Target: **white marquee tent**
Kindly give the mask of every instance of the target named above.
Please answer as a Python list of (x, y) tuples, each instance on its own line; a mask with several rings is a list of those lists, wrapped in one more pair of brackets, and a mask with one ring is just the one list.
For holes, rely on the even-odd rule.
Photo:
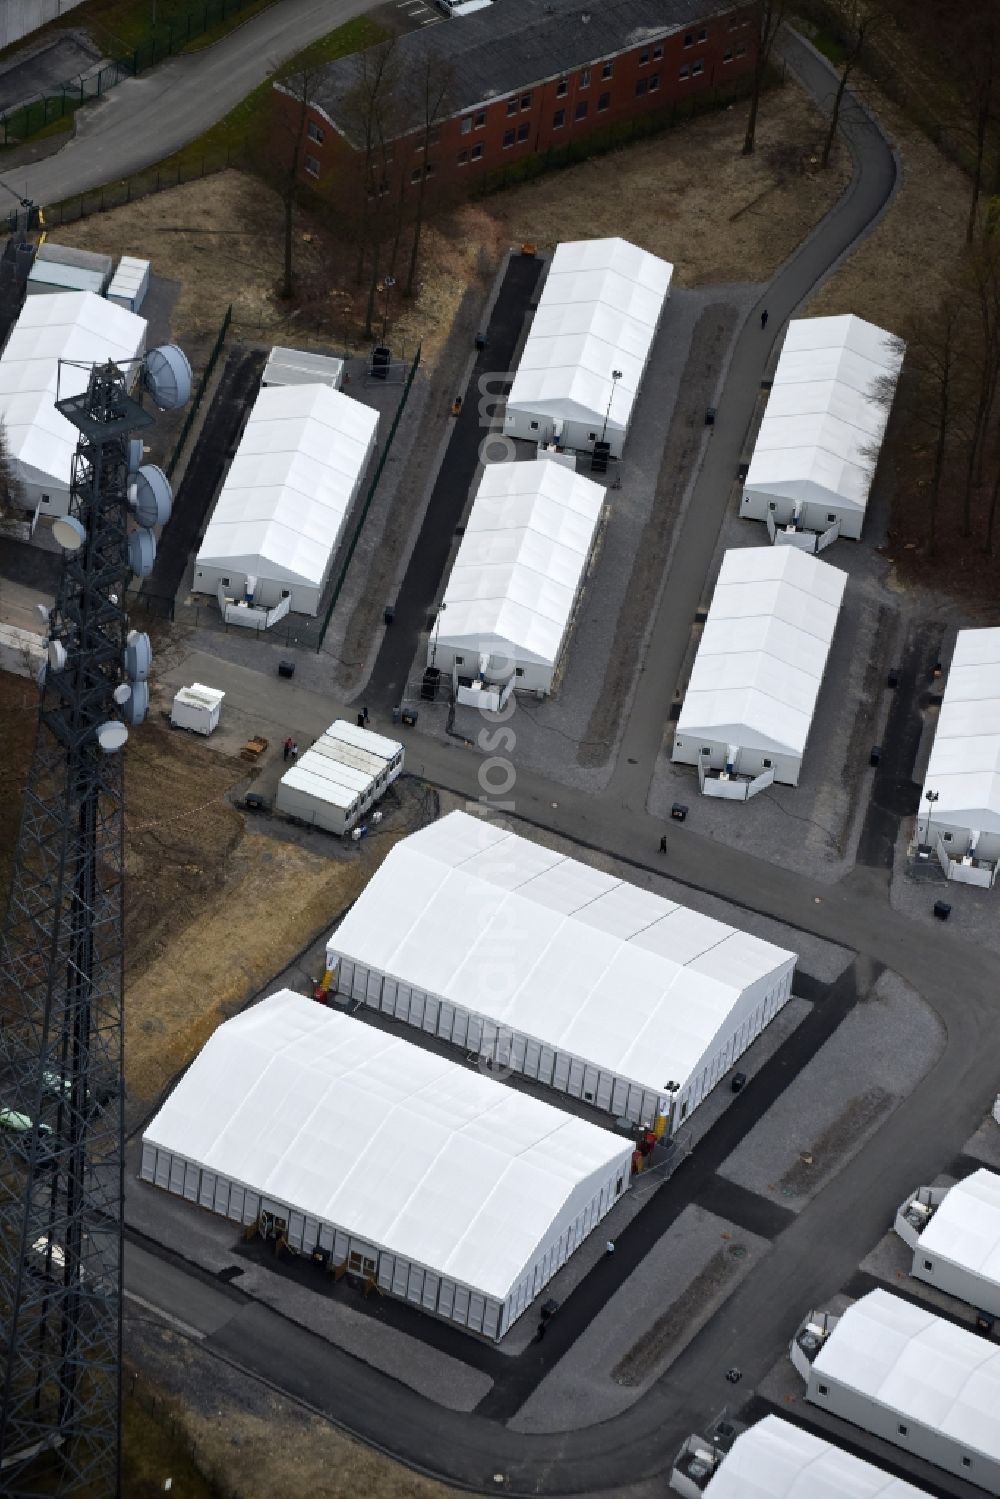
[[(543, 443), (556, 442), (570, 449), (592, 449), (605, 431), (612, 455), (620, 458), (643, 375), (671, 285), (672, 265), (620, 238), (561, 243), (556, 249), (506, 404), (505, 431), (510, 436)], [(612, 371), (621, 372), (618, 381), (612, 380)]]
[(852, 1304), (837, 1322), (810, 1367), (806, 1395), (816, 1405), (992, 1493), (1000, 1494), (1000, 1359), (997, 1345), (879, 1288)]
[(255, 402), (196, 559), (193, 586), (196, 592), (216, 593), (221, 583), (228, 597), (246, 597), (266, 609), (289, 597), (292, 611), (315, 616), (345, 522), (362, 483), (375, 445), (378, 416), (373, 409), (324, 384), (262, 387)]
[(275, 809), (286, 815), (336, 834), (345, 834), (355, 827), (386, 791), (402, 770), (404, 755), (402, 744), (344, 720), (336, 720), (324, 733), (282, 776), (276, 793)]
[(822, 533), (835, 523), (843, 536), (859, 539), (879, 450), (888, 418), (889, 402), (902, 365), (904, 346), (895, 336), (852, 315), (792, 320), (789, 324), (744, 487), (741, 516), (765, 521), (769, 514), (779, 526), (796, 520), (802, 529)]
[(796, 955), (464, 813), (454, 812), (405, 839), (391, 851), (328, 943), (328, 963), (339, 991), (614, 1114), (652, 1125), (659, 1108), (667, 1110), (666, 1084), (677, 1084), (672, 1126), (688, 1116), (789, 998)]
[(707, 1499), (919, 1499), (927, 1493), (830, 1443), (822, 1437), (791, 1424), (777, 1416), (769, 1415), (740, 1435), (703, 1491)]
[(737, 775), (756, 776), (771, 770), (776, 781), (796, 785), (847, 580), (845, 572), (795, 548), (739, 548), (726, 551), (679, 717), (671, 759), (717, 771), (731, 765)]
[[(86, 290), (27, 299), (0, 356), (0, 419), (5, 429), (14, 472), (19, 482), (23, 507), (54, 518), (68, 513), (73, 458), (79, 438), (79, 431), (54, 407), (58, 392), (59, 399), (83, 393), (87, 388), (89, 369), (78, 367), (113, 360), (128, 363), (145, 353), (146, 320)], [(74, 361), (60, 369), (59, 360)]]
[(290, 1248), (310, 1255), (317, 1249), (390, 1293), (493, 1338), (500, 1338), (628, 1186), (632, 1143), (478, 1073), (284, 989), (220, 1026), (144, 1132), (141, 1177), (242, 1224), (255, 1223), (262, 1211), (284, 1222)]
[(469, 679), (494, 682), (507, 680), (513, 670), (517, 689), (549, 692), (590, 558), (604, 502), (602, 487), (561, 464), (543, 458), (532, 462), (490, 464), (485, 467), (444, 596), (443, 605), (428, 644), (428, 664)]
[(912, 1270), (914, 1276), (992, 1315), (1000, 1315), (1000, 1176), (982, 1167), (948, 1189), (919, 1236), (914, 1251)]
[[(917, 825), (918, 840), (926, 843), (929, 819), (932, 840), (941, 839), (950, 859), (962, 859), (974, 846), (977, 859), (996, 863), (1000, 858), (1000, 627), (959, 631), (919, 805)], [(926, 800), (929, 791), (936, 793), (933, 805)]]

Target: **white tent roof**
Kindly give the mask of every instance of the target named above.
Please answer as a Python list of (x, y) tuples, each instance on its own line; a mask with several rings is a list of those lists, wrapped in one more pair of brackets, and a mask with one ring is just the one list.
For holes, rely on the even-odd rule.
[(875, 1466), (844, 1451), (811, 1432), (805, 1431), (771, 1414), (740, 1435), (704, 1491), (708, 1499), (919, 1499), (925, 1492), (880, 1470)]
[[(555, 252), (507, 402), (507, 410), (541, 411), (551, 417), (592, 422), (601, 429), (607, 414), (608, 427), (625, 432), (672, 278), (673, 265), (619, 238), (560, 243)], [(617, 383), (611, 380), (612, 369), (623, 372)]]
[[(43, 485), (48, 478), (68, 489), (79, 432), (55, 407), (57, 391), (60, 399), (81, 393), (87, 389), (89, 366), (111, 360), (126, 362), (141, 356), (145, 348), (146, 320), (86, 290), (27, 298), (0, 357), (0, 419), (6, 430), (10, 454), (20, 479)], [(76, 362), (59, 368), (59, 359)]]
[(927, 790), (937, 791), (931, 822), (941, 820), (981, 831), (1000, 832), (1000, 628), (962, 630), (958, 635), (920, 801), (920, 816), (927, 817)]
[(594, 482), (547, 458), (529, 462), (489, 464), (484, 470), (446, 590), (437, 641), (475, 654), (502, 649), (516, 659), (556, 664), (602, 509), (605, 491)]
[(505, 1298), (572, 1193), (594, 1176), (605, 1180), (617, 1162), (628, 1163), (630, 1142), (462, 1066), (284, 989), (219, 1026), (144, 1133), (144, 1140), (331, 1225), (500, 1299)]
[(920, 1252), (932, 1254), (1000, 1286), (1000, 1176), (983, 1167), (950, 1188), (919, 1237)]
[(370, 452), (379, 417), (374, 410), (342, 393), (321, 384), (262, 388), (259, 392), (196, 559), (201, 566), (224, 567), (292, 584), (321, 585)]
[(1000, 1462), (1000, 1353), (999, 1347), (879, 1288), (858, 1300), (843, 1314), (813, 1363), (815, 1376), (827, 1375), (872, 1401), (935, 1429), (964, 1449)]
[(796, 955), (464, 813), (456, 811), (403, 840), (391, 851), (327, 945), (329, 951), (402, 980), (661, 1093), (667, 1080), (684, 1083), (749, 985), (773, 975), (776, 983), (793, 966)]
[(889, 409), (877, 396), (881, 381), (896, 383), (905, 348), (895, 336), (852, 315), (794, 320), (789, 323), (744, 488), (815, 502), (829, 502), (844, 508), (864, 510)]
[(804, 751), (846, 583), (846, 574), (809, 554), (791, 547), (733, 549), (726, 551), (676, 729), (677, 736), (703, 736), (759, 750), (801, 755)]

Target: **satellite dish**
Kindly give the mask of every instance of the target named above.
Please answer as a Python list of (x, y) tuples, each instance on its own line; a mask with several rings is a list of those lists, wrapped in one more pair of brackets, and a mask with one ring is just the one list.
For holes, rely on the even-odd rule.
[(54, 671), (61, 671), (65, 665), (67, 657), (65, 648), (61, 642), (57, 640), (51, 640), (48, 646), (48, 663)]
[(129, 500), (133, 507), (140, 526), (149, 528), (165, 525), (170, 518), (173, 497), (170, 483), (162, 469), (151, 463), (139, 468), (135, 482), (135, 498), (132, 500), (131, 485)]
[(126, 722), (132, 725), (139, 725), (146, 719), (149, 703), (149, 688), (146, 681), (137, 681), (132, 687), (128, 702), (124, 707), (123, 711)]
[(86, 530), (80, 520), (72, 516), (63, 516), (54, 520), (52, 528), (53, 535), (58, 544), (67, 551), (77, 551), (82, 545), (86, 538)]
[(126, 703), (130, 698), (132, 691), (132, 687), (127, 683), (121, 683), (115, 689), (113, 694), (114, 702), (120, 706)]
[(95, 732), (99, 745), (104, 752), (109, 754), (120, 750), (126, 742), (128, 737), (128, 730), (124, 724), (115, 720), (108, 720), (101, 724)]
[(131, 631), (128, 636), (124, 658), (124, 666), (125, 672), (131, 683), (142, 682), (147, 678), (151, 667), (153, 654), (149, 635), (143, 632)]
[(185, 405), (190, 398), (193, 380), (191, 366), (185, 354), (177, 345), (167, 344), (153, 349), (146, 357), (143, 384), (155, 404), (164, 410), (173, 410)]
[(145, 449), (141, 439), (130, 439), (128, 445), (128, 471), (130, 475), (137, 473), (142, 463)]
[(156, 542), (152, 531), (145, 529), (138, 529), (131, 533), (128, 540), (128, 559), (132, 572), (142, 578), (148, 577), (152, 571), (156, 554)]

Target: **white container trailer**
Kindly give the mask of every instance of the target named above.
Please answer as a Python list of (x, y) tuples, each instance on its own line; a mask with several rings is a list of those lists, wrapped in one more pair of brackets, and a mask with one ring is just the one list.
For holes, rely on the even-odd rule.
[(401, 772), (403, 765), (402, 744), (339, 719), (286, 772), (278, 786), (274, 809), (287, 816), (335, 834), (345, 835), (358, 825)]
[(133, 312), (138, 312), (147, 294), (151, 270), (150, 261), (128, 256), (122, 256), (106, 294), (108, 300)]
[(181, 687), (176, 694), (171, 708), (170, 721), (173, 726), (208, 736), (214, 731), (219, 721), (224, 692), (195, 682), (191, 687)]

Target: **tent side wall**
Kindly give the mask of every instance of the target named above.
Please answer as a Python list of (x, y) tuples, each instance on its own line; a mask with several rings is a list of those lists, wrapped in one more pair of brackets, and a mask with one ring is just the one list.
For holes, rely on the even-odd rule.
[[(904, 1412), (878, 1402), (814, 1366), (810, 1369), (806, 1397), (811, 1403), (872, 1434), (945, 1470), (980, 1486), (990, 1493), (1000, 1496), (1000, 1464), (978, 1453), (965, 1450), (952, 1437), (922, 1422), (909, 1411)], [(970, 1459), (970, 1466), (963, 1466), (962, 1457)]]
[[(711, 734), (698, 735), (696, 730), (687, 730), (682, 733), (678, 730), (675, 734), (671, 758), (673, 762), (697, 767), (700, 762), (715, 772), (726, 768), (730, 741), (714, 739)], [(782, 754), (774, 750), (750, 750), (739, 744), (736, 769), (739, 774), (754, 776), (769, 768), (773, 770), (775, 781), (792, 786), (797, 786), (802, 762), (800, 755)], [(705, 748), (711, 750), (708, 755), (701, 754)]]
[(913, 1253), (912, 1272), (914, 1277), (950, 1295), (979, 1310), (994, 1316), (1000, 1316), (1000, 1284), (930, 1249), (923, 1249), (918, 1241)]
[[(835, 521), (839, 522), (839, 533), (841, 537), (858, 540), (861, 536), (865, 513), (853, 505), (843, 505), (835, 495), (831, 494), (824, 500), (802, 500), (799, 522), (805, 529), (819, 533), (826, 531)], [(794, 521), (796, 500), (787, 494), (771, 492), (766, 489), (744, 487), (740, 511), (741, 518), (763, 521), (771, 514), (777, 526), (786, 526)]]
[(292, 819), (337, 835), (342, 835), (348, 832), (361, 814), (360, 810), (335, 804), (309, 792), (302, 788), (290, 786), (282, 780), (278, 784), (274, 805), (276, 811)]
[[(969, 851), (974, 831), (979, 833), (976, 845), (976, 858), (981, 861), (1000, 863), (1000, 833), (984, 831), (973, 826), (973, 817), (966, 824), (955, 821), (953, 816), (946, 819), (932, 814), (930, 821), (931, 838), (936, 846), (938, 838), (942, 839), (949, 857), (954, 860), (964, 857)], [(918, 843), (926, 843), (928, 819), (925, 806), (917, 819), (915, 831)]]
[[(249, 576), (257, 576), (252, 604), (264, 608), (274, 608), (287, 594), (291, 599), (290, 608), (295, 612), (315, 617), (318, 613), (323, 584), (319, 586), (265, 577), (264, 573), (252, 574), (237, 566), (218, 566), (207, 563), (196, 563), (192, 587), (195, 592), (216, 595), (220, 582), (228, 595), (239, 599), (245, 595)], [(328, 577), (333, 556), (332, 552), (325, 571)]]
[[(515, 646), (511, 645), (506, 651), (492, 651), (485, 680), (492, 682), (506, 681), (513, 662), (516, 675), (516, 691), (530, 691), (546, 696), (551, 690), (554, 668), (546, 663), (525, 660), (519, 657)], [(435, 665), (444, 676), (451, 677), (456, 670), (459, 676), (475, 678), (479, 672), (479, 653), (474, 644), (432, 638), (428, 648), (428, 665)], [(568, 626), (563, 639), (563, 645), (571, 630)]]
[(770, 975), (747, 986), (722, 1029), (692, 1071), (689, 1080), (677, 1095), (675, 1102), (675, 1128), (683, 1123), (711, 1093), (721, 1079), (749, 1048), (791, 997), (795, 961), (790, 961), (785, 972), (776, 980)]

